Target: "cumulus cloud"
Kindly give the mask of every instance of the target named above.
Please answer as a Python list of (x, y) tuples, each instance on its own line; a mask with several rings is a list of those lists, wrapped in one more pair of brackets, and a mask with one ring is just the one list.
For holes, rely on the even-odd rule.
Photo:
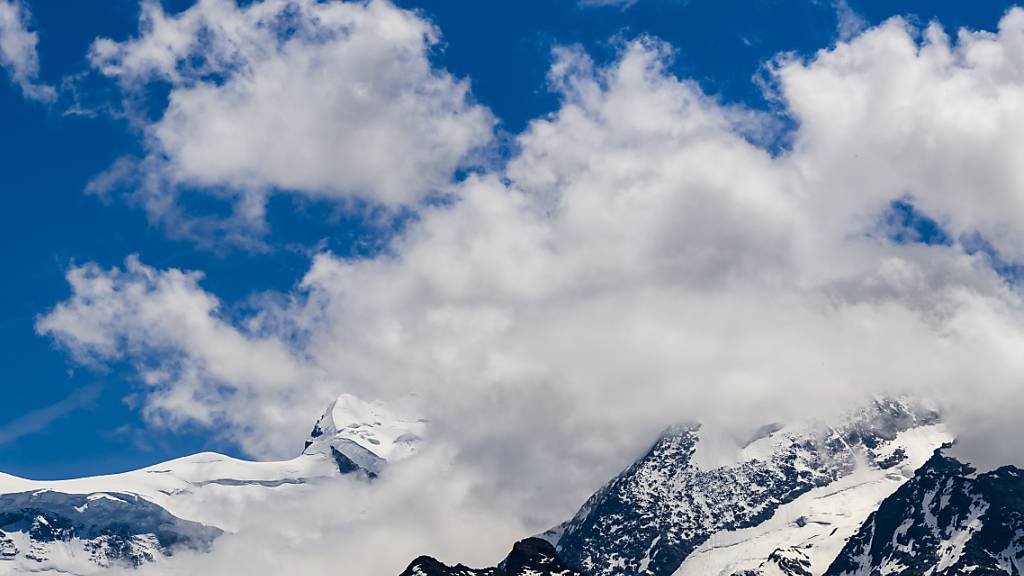
[(245, 327), (235, 327), (223, 317), (219, 300), (197, 287), (202, 275), (174, 270), (156, 271), (130, 256), (123, 269), (104, 270), (92, 264), (74, 268), (67, 274), (74, 296), (38, 320), (37, 331), (57, 337), (78, 360), (86, 364), (125, 361), (134, 364), (146, 389), (145, 416), (156, 425), (171, 426), (186, 422), (212, 427), (227, 426), (227, 437), (248, 452), (263, 457), (292, 456), (312, 418), (333, 396), (318, 385), (334, 390), (338, 385), (329, 385), (292, 350), (285, 339), (262, 334), (255, 318)]
[[(812, 413), (824, 417), (871, 394), (913, 394), (944, 407), (968, 457), (983, 466), (1020, 461), (1002, 439), (1019, 437), (1024, 373), (1024, 301), (992, 265), (992, 254), (972, 250), (964, 238), (982, 237), (1008, 261), (1021, 261), (1021, 108), (1024, 104), (1024, 10), (1008, 12), (996, 34), (961, 31), (954, 42), (935, 24), (920, 32), (898, 18), (806, 59), (782, 59), (775, 64), (775, 88), (798, 124), (789, 150), (774, 154), (756, 144), (767, 123), (757, 113), (722, 105), (666, 70), (671, 48), (651, 38), (625, 43), (616, 62), (599, 68), (578, 48), (557, 50), (549, 81), (562, 100), (558, 112), (530, 123), (507, 165), (453, 184), (454, 202), (422, 205), (417, 218), (379, 258), (354, 260), (321, 253), (293, 293), (266, 300), (252, 315), (230, 319), (192, 273), (156, 270), (130, 259), (124, 270), (72, 269), (72, 298), (39, 319), (38, 327), (84, 359), (137, 362), (145, 381), (156, 383), (149, 401), (165, 414), (219, 426), (258, 455), (265, 450), (237, 415), (274, 409), (298, 431), (310, 418), (274, 404), (331, 388), (385, 401), (411, 401), (430, 422), (433, 446), (444, 454), (409, 478), (458, 477), (470, 499), (441, 500), (524, 535), (569, 517), (588, 494), (637, 455), (664, 425), (692, 418), (734, 431)], [(407, 522), (453, 525), (435, 511), (376, 525), (383, 508), (357, 530), (337, 520), (327, 529), (339, 553), (367, 559), (366, 544)], [(467, 521), (467, 530), (433, 531), (413, 543), (428, 551), (500, 557), (507, 540), (483, 545), (469, 533), (480, 525)], [(896, 204), (942, 227), (949, 241), (929, 244), (892, 230), (908, 220), (892, 217)], [(298, 542), (281, 557), (316, 564), (311, 547)], [(366, 573), (394, 573), (393, 561), (368, 559)], [(166, 402), (178, 393), (196, 402)], [(223, 548), (205, 561), (224, 562)]]
[(54, 87), (38, 83), (39, 61), (37, 50), (38, 35), (29, 29), (30, 15), (28, 9), (17, 0), (2, 0), (0, 4), (0, 67), (6, 68), (13, 82), (17, 84), (27, 98), (47, 102), (55, 100), (56, 94)]
[(201, 235), (204, 228), (180, 214), (178, 191), (185, 189), (211, 194), (233, 204), (235, 212), (227, 227), (259, 230), (266, 196), (277, 191), (342, 201), (359, 199), (390, 207), (416, 204), (433, 195), (444, 193), (455, 169), (472, 162), (471, 154), (490, 140), (493, 121), (488, 111), (472, 102), (467, 83), (430, 64), (431, 52), (439, 43), (439, 32), (429, 22), (384, 0), (365, 3), (300, 0), (265, 0), (241, 6), (233, 0), (202, 0), (180, 14), (166, 14), (158, 1), (143, 1), (139, 36), (121, 41), (100, 38), (93, 44), (89, 58), (96, 71), (119, 82), (130, 99), (146, 98), (148, 87), (158, 82), (171, 85), (166, 107), (156, 121), (142, 119), (148, 156), (131, 164), (122, 163), (93, 186), (100, 191), (125, 180), (139, 190), (136, 196), (154, 218), (187, 235)]
[(778, 70), (781, 89), (792, 114), (800, 123), (792, 156), (808, 179), (807, 188), (815, 191), (809, 202), (820, 200), (817, 213), (828, 217), (869, 216), (882, 204), (901, 194), (909, 195), (919, 209), (937, 219), (954, 237), (980, 231), (1007, 258), (1019, 261), (1024, 254), (1024, 227), (1021, 218), (1022, 153), (1016, 141), (1022, 120), (1018, 111), (1024, 98), (1024, 11), (1015, 8), (1000, 21), (998, 33), (960, 31), (954, 41), (935, 22), (920, 33), (900, 18), (892, 20), (805, 63), (789, 62)]

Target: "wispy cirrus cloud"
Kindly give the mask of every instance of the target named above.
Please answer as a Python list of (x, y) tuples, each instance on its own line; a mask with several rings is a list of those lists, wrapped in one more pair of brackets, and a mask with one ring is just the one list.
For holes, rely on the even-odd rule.
[(640, 0), (579, 0), (578, 4), (583, 7), (618, 7), (624, 9), (626, 9), (636, 4)]
[(93, 384), (75, 390), (63, 399), (48, 406), (28, 412), (0, 426), (0, 447), (10, 444), (21, 438), (44, 430), (57, 420), (75, 411), (89, 407), (97, 400), (102, 390), (102, 386), (98, 384)]

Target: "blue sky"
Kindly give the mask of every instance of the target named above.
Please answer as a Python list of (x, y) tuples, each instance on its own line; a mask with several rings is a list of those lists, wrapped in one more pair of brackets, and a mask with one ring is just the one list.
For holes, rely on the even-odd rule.
[[(203, 287), (223, 300), (228, 310), (243, 309), (253, 294), (290, 289), (309, 268), (311, 251), (320, 246), (343, 256), (375, 253), (391, 228), (374, 225), (365, 210), (342, 211), (324, 202), (276, 197), (270, 203), (265, 241), (270, 250), (214, 249), (168, 235), (137, 207), (84, 193), (87, 184), (123, 154), (139, 154), (143, 147), (138, 130), (111, 114), (67, 115), (68, 98), (49, 104), (25, 99), (16, 84), (0, 81), (0, 235), (0, 256), (6, 279), (0, 286), (0, 358), (5, 402), (0, 405), (0, 470), (24, 476), (55, 478), (128, 469), (209, 448), (237, 454), (238, 449), (207, 430), (187, 426), (174, 432), (148, 429), (131, 398), (138, 385), (130, 365), (84, 366), (74, 362), (50, 339), (36, 334), (34, 320), (70, 295), (64, 272), (74, 263), (95, 262), (104, 267), (120, 265), (128, 254), (138, 254), (150, 267), (204, 270)], [(837, 41), (836, 7), (823, 0), (757, 0), (729, 2), (702, 0), (641, 0), (628, 7), (581, 6), (570, 0), (527, 0), (484, 2), (405, 1), (398, 5), (420, 11), (439, 27), (444, 42), (434, 54), (435, 64), (471, 82), (473, 97), (499, 118), (499, 130), (517, 135), (529, 121), (557, 110), (559, 100), (545, 87), (553, 45), (580, 44), (600, 63), (615, 58), (614, 39), (653, 35), (674, 45), (673, 73), (696, 81), (719, 100), (776, 113), (752, 80), (766, 60), (783, 51), (809, 54)], [(85, 55), (96, 37), (127, 38), (137, 30), (138, 6), (136, 1), (76, 2), (29, 0), (35, 30), (40, 34), (40, 81), (55, 85), (89, 70)], [(850, 1), (849, 8), (873, 25), (895, 14), (906, 14), (922, 22), (938, 18), (949, 31), (962, 26), (992, 30), (1011, 3), (998, 1), (952, 2)], [(78, 87), (82, 102), (99, 108), (114, 97), (111, 83), (89, 76)], [(148, 96), (159, 111), (162, 96), (157, 89)], [(182, 10), (190, 2), (166, 2), (168, 10)]]

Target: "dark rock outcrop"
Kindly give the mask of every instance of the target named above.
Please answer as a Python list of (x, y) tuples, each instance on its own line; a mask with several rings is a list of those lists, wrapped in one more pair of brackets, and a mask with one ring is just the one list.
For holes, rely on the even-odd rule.
[(507, 557), (497, 567), (474, 569), (461, 564), (448, 566), (431, 557), (422, 556), (413, 561), (400, 576), (582, 576), (582, 574), (569, 568), (560, 560), (554, 547), (545, 540), (537, 538), (529, 538), (516, 543)]

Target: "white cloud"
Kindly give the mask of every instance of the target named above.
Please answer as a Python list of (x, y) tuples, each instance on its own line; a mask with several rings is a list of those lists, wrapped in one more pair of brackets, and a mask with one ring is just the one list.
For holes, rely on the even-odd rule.
[(470, 155), (490, 140), (493, 121), (487, 109), (471, 103), (468, 84), (431, 65), (430, 57), (440, 35), (430, 23), (383, 0), (365, 3), (300, 0), (265, 0), (240, 7), (232, 0), (203, 0), (179, 14), (167, 15), (157, 1), (143, 1), (140, 35), (126, 41), (96, 40), (89, 59), (102, 74), (116, 79), (128, 93), (144, 99), (151, 82), (168, 82), (171, 87), (167, 108), (156, 122), (146, 123), (148, 157), (141, 164), (141, 200), (153, 217), (179, 225), (175, 189), (198, 189), (230, 200), (237, 210), (233, 225), (259, 229), (265, 197), (276, 190), (338, 200), (362, 199), (390, 207), (416, 204), (431, 195), (445, 192), (455, 169), (471, 161)]
[(14, 83), (18, 84), (25, 96), (32, 99), (46, 102), (53, 101), (56, 96), (55, 88), (38, 82), (39, 64), (37, 49), (38, 35), (28, 29), (30, 16), (28, 10), (17, 0), (1, 0), (0, 5), (0, 67), (6, 67)]
[(980, 230), (1005, 256), (1018, 261), (1024, 254), (1024, 193), (1024, 158), (1017, 142), (1024, 117), (1020, 113), (1024, 98), (1024, 11), (1013, 9), (1002, 20), (997, 34), (961, 31), (954, 42), (935, 23), (926, 28), (920, 43), (907, 23), (896, 18), (806, 63), (785, 63), (778, 72), (782, 92), (799, 124), (792, 160), (799, 163), (817, 215), (829, 218), (870, 217), (885, 203), (900, 195), (911, 195), (918, 208), (938, 219), (954, 236)]
[(128, 361), (134, 364), (145, 387), (145, 414), (152, 423), (171, 426), (187, 421), (209, 427), (226, 426), (225, 437), (251, 453), (266, 457), (293, 455), (314, 416), (332, 397), (337, 385), (325, 383), (280, 337), (261, 334), (255, 318), (247, 328), (237, 328), (223, 318), (219, 300), (197, 287), (202, 275), (175, 270), (157, 271), (130, 257), (123, 269), (103, 270), (93, 264), (72, 268), (67, 275), (74, 295), (37, 321), (38, 331), (58, 338), (83, 363)]
[(836, 14), (837, 22), (837, 30), (840, 40), (847, 41), (864, 30), (868, 25), (864, 18), (857, 13), (849, 4), (847, 0), (833, 0), (833, 8)]
[[(428, 464), (475, 496), (466, 513), (524, 534), (567, 518), (589, 493), (634, 457), (663, 425), (688, 418), (736, 429), (810, 413), (824, 416), (870, 393), (914, 393), (946, 407), (970, 457), (983, 465), (1020, 460), (1002, 439), (1019, 437), (1024, 309), (1019, 293), (994, 272), (985, 254), (968, 254), (962, 245), (896, 244), (879, 231), (890, 202), (907, 198), (953, 234), (980, 234), (1014, 261), (1023, 256), (1021, 147), (1024, 11), (1006, 15), (997, 34), (961, 32), (955, 45), (932, 26), (921, 43), (903, 21), (893, 20), (805, 61), (787, 60), (777, 66), (777, 88), (798, 123), (791, 150), (774, 155), (752, 143), (763, 119), (742, 109), (724, 107), (666, 70), (669, 47), (650, 39), (625, 44), (617, 62), (598, 68), (578, 49), (558, 50), (550, 81), (563, 100), (557, 113), (530, 123), (507, 167), (454, 184), (455, 202), (420, 207), (418, 217), (380, 258), (350, 260), (322, 253), (294, 293), (265, 301), (254, 316), (229, 321), (193, 274), (152, 269), (130, 260), (126, 271), (72, 270), (73, 298), (39, 320), (39, 328), (83, 357), (136, 361), (156, 387), (149, 401), (168, 414), (218, 425), (257, 455), (274, 449), (248, 439), (257, 432), (241, 415), (281, 409), (279, 431), (306, 427), (309, 417), (280, 403), (310, 387), (390, 400), (412, 398), (431, 423), (436, 448), (449, 456)], [(394, 558), (369, 559), (367, 544), (401, 526), (444, 520), (433, 511), (391, 517), (371, 506), (380, 523), (326, 528), (337, 553), (368, 561), (366, 573), (393, 573)], [(450, 551), (452, 560), (502, 555), (506, 540), (483, 544), (471, 534), (480, 524), (467, 521), (465, 530), (428, 532), (421, 552)], [(280, 554), (296, 566), (317, 566), (316, 547), (298, 544)], [(380, 498), (402, 503), (408, 494), (383, 485)], [(221, 393), (211, 400), (195, 393), (210, 383)], [(205, 560), (215, 564), (242, 538)], [(431, 474), (422, 470), (408, 473), (413, 483)], [(163, 401), (179, 393), (196, 403)]]

